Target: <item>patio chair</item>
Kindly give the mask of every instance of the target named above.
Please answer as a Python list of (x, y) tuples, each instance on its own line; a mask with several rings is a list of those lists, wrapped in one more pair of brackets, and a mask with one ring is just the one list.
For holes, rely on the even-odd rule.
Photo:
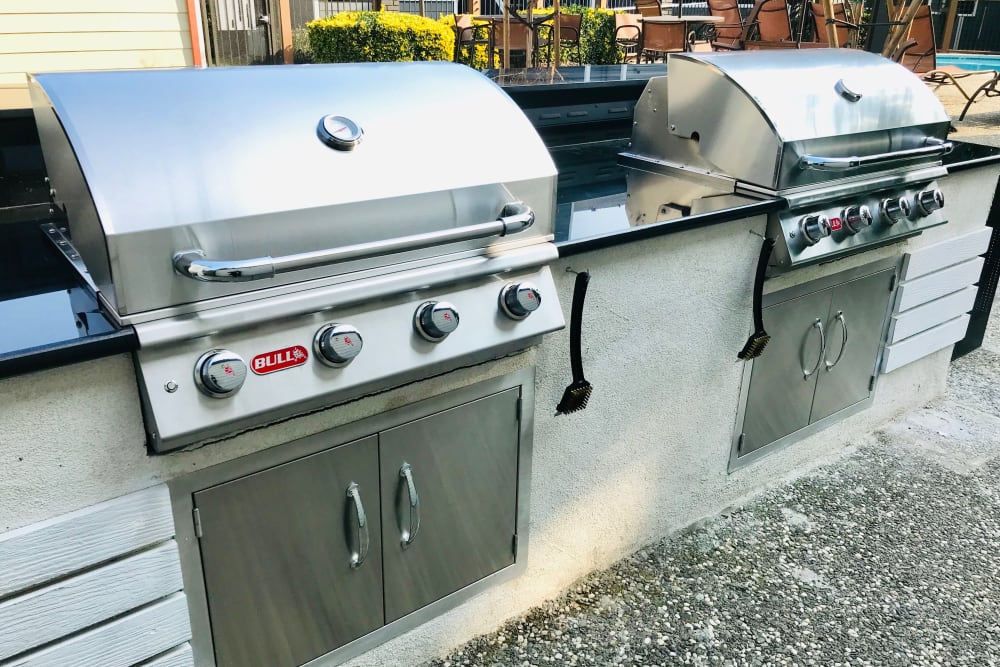
[(708, 8), (711, 16), (723, 18), (723, 23), (713, 25), (714, 31), (714, 37), (711, 41), (712, 50), (739, 50), (743, 48), (743, 37), (745, 28), (740, 10), (736, 0), (708, 0)]
[(635, 0), (635, 8), (637, 13), (644, 17), (651, 16), (662, 16), (662, 7), (659, 0)]
[(615, 42), (622, 55), (622, 63), (627, 63), (631, 60), (638, 64), (641, 35), (640, 14), (615, 13)]
[[(1000, 71), (994, 70), (967, 70), (953, 66), (938, 66), (936, 62), (936, 41), (929, 6), (923, 5), (915, 14), (908, 33), (908, 41), (901, 45), (894, 55), (895, 60), (918, 75), (927, 83), (936, 87), (943, 85), (953, 85), (968, 100), (958, 120), (963, 120), (967, 112), (978, 96), (991, 97), (1000, 95), (997, 88)], [(978, 75), (991, 77), (970, 94), (958, 80)]]
[[(582, 14), (568, 14), (560, 13), (559, 45), (560, 60), (565, 60), (562, 54), (568, 55), (575, 51), (576, 58), (572, 61), (582, 65), (581, 48), (581, 38)], [(536, 48), (540, 58), (545, 60), (547, 64), (551, 64), (552, 54), (552, 34), (555, 30), (554, 18), (552, 23), (547, 22), (539, 26), (536, 30), (537, 43)]]
[(646, 57), (646, 62), (651, 63), (658, 59), (665, 59), (668, 53), (687, 51), (689, 36), (686, 31), (686, 24), (678, 22), (679, 23), (645, 23), (642, 28), (640, 58)]
[(494, 67), (493, 34), (493, 26), (491, 22), (475, 21), (471, 14), (455, 14), (455, 29), (456, 33), (454, 61), (473, 66), (475, 59), (477, 47), (483, 45), (487, 49), (490, 69)]
[(757, 0), (746, 20), (743, 39), (744, 49), (789, 48), (798, 48), (798, 43), (793, 39), (788, 7), (786, 0)]
[(506, 43), (509, 43), (510, 61), (519, 60), (519, 64), (510, 66), (525, 66), (528, 45), (531, 41), (531, 28), (517, 18), (511, 17), (509, 23), (509, 33), (505, 31), (504, 20), (500, 17), (494, 17), (492, 26), (494, 49), (502, 65), (507, 66), (504, 56), (505, 35), (509, 38)]
[[(848, 21), (845, 5), (837, 2), (834, 6), (834, 13), (833, 20), (836, 27), (838, 46), (847, 46), (858, 30), (858, 26), (853, 24)], [(814, 2), (810, 4), (815, 30), (815, 41), (825, 46), (829, 46), (827, 30), (827, 20), (822, 2)]]

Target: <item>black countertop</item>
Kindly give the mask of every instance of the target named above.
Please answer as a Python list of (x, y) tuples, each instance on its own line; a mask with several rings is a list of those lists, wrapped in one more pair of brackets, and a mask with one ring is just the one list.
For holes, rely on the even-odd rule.
[[(634, 105), (649, 78), (667, 73), (663, 64), (564, 68), (555, 73), (514, 73), (499, 81), (536, 125), (559, 170), (555, 232), (561, 257), (770, 212), (784, 205), (781, 200), (770, 199), (731, 209), (632, 228), (625, 217), (625, 170), (617, 162), (617, 155), (627, 147)], [(30, 112), (0, 112), (0, 260), (0, 374), (0, 378), (134, 350), (139, 344), (132, 328), (118, 328), (102, 311), (95, 296), (41, 231), (41, 224), (59, 220), (48, 207), (48, 191), (38, 139)], [(1000, 163), (1000, 148), (956, 141), (956, 147), (944, 160), (952, 172)]]

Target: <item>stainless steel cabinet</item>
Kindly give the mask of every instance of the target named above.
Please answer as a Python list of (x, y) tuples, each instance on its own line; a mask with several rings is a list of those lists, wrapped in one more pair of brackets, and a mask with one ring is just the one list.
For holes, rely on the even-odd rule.
[(215, 662), (220, 667), (295, 667), (328, 653), (509, 566), (515, 562), (520, 454), (520, 388), (515, 387), (414, 419), (385, 424), (371, 435), (342, 445), (327, 440), (325, 450), (192, 492)]
[(742, 425), (735, 447), (733, 461), (784, 439), (807, 435), (803, 430), (870, 398), (895, 276), (895, 268), (878, 270), (862, 269), (793, 288), (771, 296), (772, 303), (764, 309), (764, 323), (772, 338), (763, 355), (754, 361), (745, 392)]
[[(203, 532), (200, 545), (217, 662), (218, 666), (265, 667), (300, 665), (382, 625), (383, 620), (376, 437), (370, 437), (195, 493), (194, 499)], [(356, 484), (369, 525), (358, 526), (356, 501), (348, 498), (347, 489)], [(351, 567), (354, 559), (366, 530), (368, 538), (367, 555), (360, 567)]]
[(383, 506), (382, 529), (384, 560), (386, 622), (391, 622), (514, 562), (517, 472), (516, 389), (379, 433)]

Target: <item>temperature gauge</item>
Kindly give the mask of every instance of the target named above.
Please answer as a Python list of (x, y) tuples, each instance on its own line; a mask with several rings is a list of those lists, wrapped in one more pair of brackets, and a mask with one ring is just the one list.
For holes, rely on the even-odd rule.
[(318, 128), (319, 137), (328, 145), (338, 150), (349, 151), (360, 143), (364, 133), (360, 126), (352, 120), (343, 116), (329, 115), (322, 118)]

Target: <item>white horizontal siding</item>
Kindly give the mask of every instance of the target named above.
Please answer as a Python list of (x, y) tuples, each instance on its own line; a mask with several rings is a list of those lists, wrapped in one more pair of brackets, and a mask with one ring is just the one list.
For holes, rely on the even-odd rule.
[(112, 13), (117, 12), (140, 13), (176, 13), (186, 11), (186, 0), (25, 0), (0, 0), (0, 15), (7, 14), (70, 13)]
[(983, 227), (970, 233), (922, 248), (904, 256), (902, 275), (902, 280), (911, 280), (930, 273), (955, 265), (983, 254), (987, 251), (993, 228)]
[(978, 281), (984, 262), (983, 258), (977, 257), (954, 266), (911, 280), (903, 280), (900, 284), (896, 305), (896, 312), (902, 312), (936, 299), (958, 291)]
[(174, 534), (169, 492), (165, 486), (160, 485), (37, 524), (0, 535), (0, 599), (51, 580), (64, 577), (95, 565), (170, 539)]
[(189, 644), (185, 644), (155, 659), (143, 664), (141, 667), (193, 667), (194, 663), (193, 652)]
[(973, 307), (978, 289), (972, 285), (962, 290), (898, 314), (892, 316), (888, 339), (890, 343), (894, 343), (943, 323), (970, 311)]
[(190, 35), (185, 31), (166, 31), (94, 32), (80, 33), (28, 33), (5, 35), (0, 39), (0, 47), (3, 55), (47, 53), (98, 52), (165, 50), (181, 50), (191, 48)]
[(23, 656), (8, 663), (3, 663), (5, 667), (128, 667), (161, 654), (189, 640), (191, 636), (186, 597), (180, 592), (131, 614), (97, 627), (41, 650)]
[(883, 365), (883, 372), (888, 373), (898, 368), (946, 347), (964, 338), (970, 319), (969, 315), (963, 315), (931, 329), (886, 347)]
[(0, 606), (0, 660), (14, 656), (70, 634), (95, 625), (177, 592), (183, 588), (176, 543), (172, 540), (152, 549), (5, 601)]

